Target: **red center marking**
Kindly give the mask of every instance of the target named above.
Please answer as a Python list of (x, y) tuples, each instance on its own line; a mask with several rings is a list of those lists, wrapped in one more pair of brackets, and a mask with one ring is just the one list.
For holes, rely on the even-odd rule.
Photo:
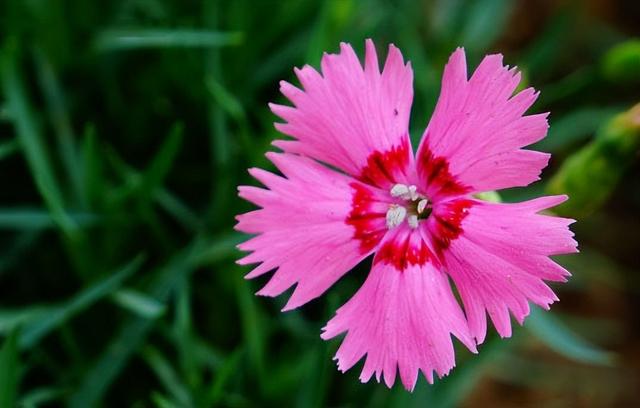
[(360, 241), (360, 249), (362, 253), (368, 253), (378, 244), (387, 230), (379, 228), (380, 219), (384, 220), (385, 213), (375, 212), (372, 208), (375, 198), (372, 192), (366, 187), (358, 183), (354, 182), (350, 184), (354, 192), (352, 199), (352, 209), (345, 222), (355, 228), (354, 237)]
[(421, 238), (411, 240), (412, 233), (403, 238), (395, 237), (385, 242), (376, 254), (375, 262), (383, 262), (391, 265), (401, 272), (411, 265), (416, 265), (420, 266), (435, 259), (428, 247)]
[(449, 162), (443, 157), (435, 157), (433, 153), (426, 144), (422, 146), (418, 160), (419, 164), (418, 169), (420, 177), (426, 180), (429, 189), (434, 188), (440, 194), (448, 196), (455, 195), (461, 195), (469, 192), (471, 189), (459, 183), (449, 171)]
[(450, 201), (442, 204), (438, 210), (433, 212), (430, 218), (434, 218), (430, 226), (430, 232), (432, 233), (434, 246), (437, 254), (448, 248), (452, 240), (456, 239), (463, 231), (461, 224), (463, 220), (468, 214), (468, 209), (475, 204), (470, 200), (461, 199)]
[(408, 136), (404, 136), (402, 140), (401, 144), (390, 149), (384, 152), (375, 151), (370, 154), (367, 159), (367, 165), (362, 169), (359, 180), (365, 183), (385, 189), (396, 183), (397, 175), (406, 173), (406, 169), (410, 161), (410, 152)]

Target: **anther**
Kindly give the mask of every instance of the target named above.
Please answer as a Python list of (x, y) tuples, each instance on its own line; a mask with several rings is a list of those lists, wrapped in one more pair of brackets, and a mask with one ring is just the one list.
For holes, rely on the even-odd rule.
[(426, 208), (428, 204), (428, 200), (427, 199), (423, 199), (418, 202), (417, 209), (418, 214), (422, 214)]
[(391, 204), (386, 214), (386, 224), (388, 228), (393, 228), (401, 224), (404, 220), (406, 216), (407, 212), (406, 208), (395, 204)]
[(414, 185), (410, 185), (409, 187), (408, 185), (409, 194), (409, 198), (413, 201), (417, 200), (419, 196), (418, 197), (417, 191), (417, 187)]
[(414, 185), (407, 185), (399, 183), (391, 187), (390, 193), (392, 197), (398, 197), (402, 198), (406, 200), (410, 200), (414, 201), (419, 198), (417, 191), (417, 187)]
[(407, 185), (401, 184), (396, 184), (391, 188), (390, 192), (391, 196), (396, 197), (400, 197), (405, 198), (403, 197), (409, 194), (409, 188)]

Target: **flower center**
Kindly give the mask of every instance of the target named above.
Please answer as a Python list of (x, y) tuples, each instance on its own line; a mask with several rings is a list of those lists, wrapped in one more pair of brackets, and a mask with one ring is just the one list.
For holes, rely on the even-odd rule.
[(386, 214), (386, 224), (389, 229), (399, 226), (406, 220), (409, 227), (415, 229), (419, 225), (419, 220), (427, 218), (431, 212), (431, 205), (427, 198), (417, 192), (417, 188), (415, 185), (395, 184), (390, 191), (390, 196), (404, 200), (402, 204), (391, 204)]

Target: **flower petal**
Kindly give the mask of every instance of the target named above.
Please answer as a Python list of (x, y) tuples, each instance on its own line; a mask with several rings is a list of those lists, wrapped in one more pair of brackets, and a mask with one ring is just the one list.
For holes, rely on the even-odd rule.
[(253, 252), (237, 262), (241, 264), (261, 263), (246, 278), (254, 278), (277, 268), (271, 279), (257, 294), (269, 296), (277, 296), (295, 284), (297, 285), (284, 310), (293, 309), (319, 296), (348, 271), (372, 252), (386, 231), (384, 217), (387, 204), (374, 202), (377, 192), (346, 176), (328, 168), (308, 158), (291, 154), (267, 153), (268, 158), (276, 164), (285, 177), (281, 177), (260, 169), (251, 169), (250, 173), (269, 189), (247, 186), (240, 186), (240, 196), (263, 208), (238, 216), (237, 230), (258, 235), (239, 245), (240, 249)]
[(539, 179), (540, 171), (548, 164), (549, 154), (520, 149), (543, 138), (546, 134), (548, 126), (545, 114), (523, 116), (524, 112), (533, 104), (538, 95), (531, 87), (513, 95), (520, 81), (520, 72), (502, 65), (502, 55), (486, 56), (468, 80), (464, 50), (459, 47), (451, 56), (443, 74), (441, 95), (418, 150), (417, 160), (418, 174), (429, 197), (433, 199), (476, 191), (486, 191), (518, 186), (525, 186)]
[[(459, 231), (456, 237), (447, 241), (440, 254), (445, 268), (454, 281), (463, 302), (470, 329), (479, 344), (484, 340), (486, 333), (486, 314), (487, 312), (501, 337), (511, 336), (510, 312), (521, 325), (529, 312), (528, 300), (546, 309), (558, 299), (544, 281), (565, 281), (569, 273), (550, 259), (551, 255), (577, 252), (577, 244), (573, 239), (573, 234), (568, 227), (574, 220), (538, 214), (538, 212), (561, 203), (567, 197), (558, 196), (540, 198), (517, 204), (497, 204), (474, 200), (461, 222)], [(435, 241), (439, 239), (435, 224), (430, 224), (429, 229)], [(470, 200), (450, 200), (445, 206), (455, 206), (457, 201)]]
[(272, 111), (287, 123), (276, 123), (276, 128), (295, 140), (278, 140), (273, 143), (287, 152), (303, 154), (336, 167), (351, 175), (369, 183), (384, 187), (396, 182), (407, 182), (409, 165), (413, 158), (408, 135), (408, 124), (413, 94), (412, 83), (413, 75), (410, 65), (404, 63), (401, 53), (395, 46), (390, 45), (387, 59), (382, 73), (380, 73), (375, 47), (371, 40), (367, 40), (364, 70), (350, 44), (342, 43), (340, 54), (325, 54), (322, 59), (322, 75), (308, 65), (295, 71), (304, 89), (299, 89), (286, 82), (281, 82), (281, 92), (293, 103), (294, 107), (270, 104)]
[(336, 316), (328, 322), (321, 335), (322, 339), (330, 339), (346, 331), (347, 333), (335, 357), (340, 371), (348, 370), (366, 355), (366, 359), (360, 378), (365, 383), (375, 374), (378, 382), (382, 375), (388, 387), (393, 386), (398, 368), (401, 380), (406, 389), (413, 390), (420, 369), (431, 384), (434, 370), (439, 377), (446, 375), (455, 364), (455, 357), (451, 334), (455, 335), (471, 350), (475, 352), (475, 344), (471, 337), (463, 314), (451, 290), (447, 277), (426, 257), (417, 256), (429, 250), (423, 247), (424, 243), (417, 230), (408, 233), (404, 230), (388, 237), (383, 245), (391, 243), (387, 248), (405, 252), (388, 257), (382, 249), (376, 256), (373, 267), (364, 284), (352, 298), (336, 312)]

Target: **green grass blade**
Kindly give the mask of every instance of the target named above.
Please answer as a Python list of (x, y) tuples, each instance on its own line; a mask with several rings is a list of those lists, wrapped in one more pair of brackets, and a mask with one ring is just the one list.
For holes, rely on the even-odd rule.
[(188, 390), (180, 380), (180, 376), (175, 371), (169, 362), (159, 351), (152, 347), (146, 347), (142, 352), (142, 356), (146, 362), (166, 389), (180, 405), (182, 407), (188, 408), (194, 406)]
[(203, 30), (179, 29), (146, 29), (126, 30), (110, 29), (102, 32), (96, 39), (94, 45), (98, 51), (124, 50), (147, 48), (201, 47), (207, 48), (211, 47), (236, 46), (241, 44), (243, 39), (242, 33), (238, 32), (223, 32)]
[(0, 351), (0, 407), (11, 407), (15, 406), (15, 402), (18, 391), (20, 363), (18, 345), (17, 341), (18, 335), (17, 331), (13, 331), (6, 339)]
[(170, 399), (156, 391), (151, 392), (151, 399), (153, 403), (154, 403), (156, 408), (175, 408), (178, 406), (177, 402)]
[(19, 309), (4, 309), (0, 310), (0, 334), (5, 334), (29, 322), (42, 318), (46, 314), (48, 310), (46, 307), (38, 306), (30, 306)]
[(238, 349), (227, 355), (226, 359), (218, 371), (207, 396), (207, 404), (204, 406), (215, 406), (219, 403), (223, 396), (225, 387), (230, 378), (238, 369), (242, 361), (243, 351)]
[(537, 309), (533, 309), (530, 316), (525, 323), (525, 327), (541, 341), (553, 350), (566, 357), (583, 363), (601, 365), (609, 365), (613, 363), (614, 359), (614, 355), (591, 344), (572, 331), (560, 320), (556, 316)]
[(6, 106), (2, 105), (1, 107), (0, 105), (0, 122), (6, 121), (10, 120), (10, 116), (8, 108)]
[(132, 312), (141, 317), (149, 319), (154, 319), (159, 317), (165, 312), (166, 308), (164, 304), (145, 294), (137, 291), (125, 288), (117, 291), (111, 296), (113, 301), (120, 306)]
[[(114, 151), (109, 152), (108, 157), (114, 170), (124, 181), (124, 185), (117, 190), (112, 201), (117, 206), (127, 199), (135, 196), (148, 200), (148, 194), (152, 195), (152, 199), (189, 230), (198, 231), (202, 229), (203, 223), (198, 215), (173, 193), (162, 186), (162, 181), (168, 172), (171, 162), (175, 157), (180, 141), (172, 140), (170, 135), (144, 174), (139, 172), (128, 164)], [(160, 165), (154, 163), (161, 163), (160, 157), (164, 162), (165, 169), (160, 169)], [(146, 189), (147, 193), (140, 196), (139, 192)], [(174, 134), (182, 128), (175, 126)], [(168, 157), (170, 152), (174, 157)], [(155, 180), (148, 179), (155, 176)], [(170, 149), (176, 149), (173, 153)]]
[(31, 390), (19, 399), (17, 406), (21, 408), (35, 408), (45, 406), (49, 406), (54, 401), (60, 400), (61, 397), (68, 391), (62, 388), (48, 387), (44, 387), (42, 388), (38, 388)]
[(42, 229), (36, 229), (34, 230), (27, 230), (22, 232), (17, 235), (2, 253), (0, 256), (0, 277), (7, 270), (15, 265), (38, 241), (42, 234)]
[(198, 231), (202, 229), (203, 223), (198, 215), (192, 210), (178, 197), (164, 188), (158, 188), (154, 194), (153, 199), (160, 207), (170, 214), (185, 228), (191, 231)]
[(201, 376), (196, 366), (195, 349), (193, 343), (194, 335), (192, 326), (191, 293), (191, 289), (188, 281), (184, 280), (177, 289), (175, 305), (175, 314), (173, 324), (173, 334), (178, 352), (181, 371), (183, 377), (188, 385), (193, 388), (197, 387), (200, 382)]
[[(40, 209), (20, 208), (0, 208), (0, 229), (31, 231), (35, 230), (37, 231), (49, 228), (55, 228), (57, 224), (49, 211)], [(99, 217), (95, 214), (83, 213), (67, 213), (70, 219), (77, 225), (81, 227), (85, 227), (93, 225), (99, 221)]]
[(96, 133), (93, 126), (86, 126), (84, 133), (81, 151), (81, 165), (79, 170), (81, 182), (80, 187), (80, 201), (83, 207), (88, 208), (96, 208), (104, 201), (103, 192), (107, 189), (105, 185), (103, 176), (102, 159), (99, 149)]
[(218, 81), (210, 76), (206, 78), (206, 83), (207, 89), (219, 106), (220, 106), (224, 109), (226, 113), (236, 120), (245, 120), (246, 114), (240, 101), (231, 93)]
[(49, 58), (42, 50), (38, 48), (35, 53), (36, 69), (40, 85), (44, 95), (47, 108), (48, 115), (56, 135), (59, 153), (65, 170), (67, 179), (73, 196), (76, 202), (80, 201), (81, 181), (82, 183), (77, 149), (70, 119), (66, 107), (66, 103), (62, 88), (59, 82), (53, 65)]
[(239, 254), (239, 252), (236, 248), (237, 245), (247, 238), (245, 235), (233, 232), (222, 235), (216, 238), (213, 244), (209, 245), (197, 254), (194, 260), (195, 264), (199, 266), (206, 266), (218, 262), (232, 254), (236, 253)]
[(21, 334), (19, 343), (21, 348), (30, 348), (40, 340), (44, 336), (80, 312), (86, 309), (99, 300), (116, 290), (124, 281), (138, 270), (142, 264), (143, 260), (143, 256), (137, 256), (136, 258), (107, 277), (79, 293), (64, 303), (58, 306), (49, 308), (43, 317), (26, 324)]
[(19, 151), (19, 145), (17, 140), (11, 140), (9, 141), (0, 143), (0, 160), (2, 160), (13, 155), (14, 154)]
[(153, 192), (162, 185), (163, 181), (169, 172), (181, 147), (183, 138), (183, 125), (177, 124), (173, 126), (168, 136), (161, 146), (144, 173), (141, 186), (142, 194), (150, 199)]
[(46, 145), (35, 123), (26, 94), (21, 72), (18, 66), (18, 59), (17, 44), (12, 42), (0, 49), (0, 79), (16, 130), (19, 143), (39, 191), (46, 203), (56, 224), (61, 228), (68, 237), (75, 238), (77, 231), (77, 226), (65, 211), (62, 193), (53, 171), (46, 149)]
[[(138, 349), (153, 326), (154, 319), (132, 318), (125, 323), (122, 329), (111, 341), (109, 345), (98, 360), (91, 366), (74, 394), (70, 397), (69, 404), (70, 408), (80, 408), (94, 405), (101, 400), (104, 394), (125, 365), (133, 353)], [(200, 253), (209, 246), (205, 240), (197, 238), (194, 242), (175, 254), (165, 266), (159, 269), (147, 293), (159, 302), (165, 302), (177, 286), (198, 264), (194, 261), (200, 258)]]
[[(264, 326), (266, 324), (266, 320), (258, 306), (255, 297), (246, 281), (242, 277), (240, 273), (235, 272), (234, 277), (237, 301), (240, 313), (242, 330), (247, 349), (248, 356), (251, 364), (257, 378), (266, 378), (267, 375), (265, 366), (266, 362), (266, 342)], [(264, 387), (264, 381), (259, 384)]]

